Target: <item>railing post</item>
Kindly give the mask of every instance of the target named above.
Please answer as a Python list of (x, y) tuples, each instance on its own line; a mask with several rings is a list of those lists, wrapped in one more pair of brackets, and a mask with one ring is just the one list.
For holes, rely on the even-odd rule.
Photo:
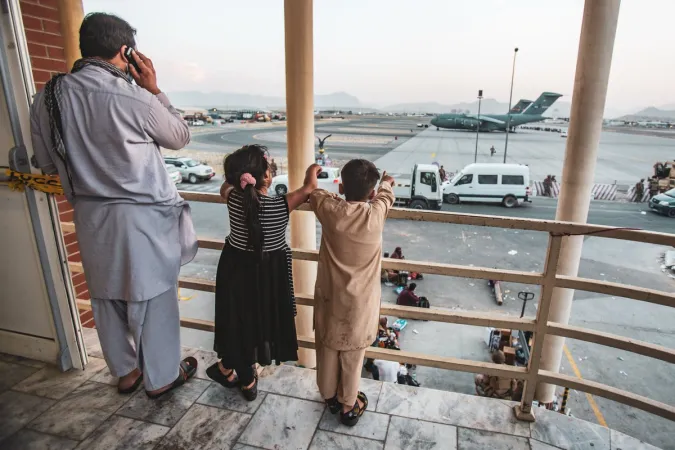
[[(620, 5), (620, 0), (586, 0), (584, 10), (577, 62), (569, 130), (565, 154), (561, 188), (555, 220), (583, 223), (587, 221), (594, 178), (609, 76)], [(564, 239), (558, 271), (561, 275), (577, 276), (582, 251), (583, 236), (569, 236)], [(550, 321), (567, 324), (570, 316), (574, 290), (557, 288), (553, 293)], [(565, 338), (549, 336), (545, 340), (541, 364), (543, 370), (558, 372)], [(552, 401), (555, 393), (555, 385), (543, 384), (537, 388), (536, 399), (547, 404)]]
[(69, 72), (75, 61), (81, 57), (79, 45), (79, 30), (84, 16), (82, 0), (58, 0), (58, 5), (61, 33), (63, 37), (65, 56), (67, 69)]
[[(313, 88), (313, 0), (285, 0), (284, 6), (287, 122), (287, 143), (289, 186), (291, 190), (299, 188), (303, 182), (306, 168), (314, 162), (314, 119)], [(312, 212), (295, 211), (291, 218), (291, 244), (293, 248), (316, 249), (316, 219)], [(300, 261), (293, 259), (293, 265), (295, 293), (313, 293), (316, 276), (316, 262)], [(298, 335), (309, 337), (313, 336), (313, 307), (299, 305), (296, 320), (296, 328)], [(299, 351), (299, 364), (311, 368), (316, 366), (314, 350), (302, 348)]]
[(532, 403), (537, 385), (537, 381), (541, 355), (545, 339), (548, 319), (552, 296), (555, 288), (555, 280), (557, 267), (561, 249), (562, 236), (556, 235), (550, 235), (549, 238), (544, 271), (544, 280), (541, 287), (539, 305), (537, 309), (536, 320), (533, 345), (528, 363), (528, 377), (524, 385), (521, 404), (514, 407), (514, 411), (516, 416), (519, 420), (534, 421), (534, 414), (531, 409)]

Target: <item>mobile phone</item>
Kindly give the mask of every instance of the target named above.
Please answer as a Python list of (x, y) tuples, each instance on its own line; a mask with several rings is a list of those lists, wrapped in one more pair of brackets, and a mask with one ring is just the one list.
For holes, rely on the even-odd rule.
[(128, 62), (133, 65), (139, 75), (141, 72), (141, 70), (137, 63), (132, 55), (134, 51), (133, 47), (127, 46), (124, 51), (124, 55)]

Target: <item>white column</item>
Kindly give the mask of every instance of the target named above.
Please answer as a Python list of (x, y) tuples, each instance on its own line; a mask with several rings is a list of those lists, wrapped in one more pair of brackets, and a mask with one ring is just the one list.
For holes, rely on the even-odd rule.
[[(313, 92), (313, 0), (285, 0), (284, 7), (285, 29), (286, 99), (289, 189), (293, 190), (301, 187), (307, 167), (314, 162), (314, 115)], [(295, 248), (316, 249), (316, 220), (313, 213), (296, 211), (291, 216), (291, 246)], [(293, 265), (295, 293), (313, 293), (316, 276), (316, 262), (294, 260)], [(313, 336), (313, 307), (298, 306), (296, 325), (298, 336)], [(312, 368), (317, 365), (314, 350), (300, 349), (299, 356), (299, 364)]]
[[(586, 0), (584, 10), (572, 102), (569, 131), (566, 147), (561, 190), (555, 219), (583, 223), (587, 221), (601, 130), (620, 4), (620, 0)], [(577, 276), (582, 251), (583, 235), (563, 238), (557, 274)], [(568, 324), (572, 305), (573, 290), (556, 288), (553, 293), (548, 321)], [(558, 372), (565, 340), (559, 337), (546, 336), (542, 353), (540, 369)], [(555, 386), (541, 383), (536, 390), (536, 400), (547, 403), (553, 400)]]

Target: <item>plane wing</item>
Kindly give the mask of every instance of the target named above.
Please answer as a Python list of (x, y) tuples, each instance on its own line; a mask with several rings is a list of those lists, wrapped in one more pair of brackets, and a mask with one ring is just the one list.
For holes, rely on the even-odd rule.
[(489, 122), (497, 124), (505, 124), (505, 122), (488, 116), (481, 115), (480, 117), (476, 114), (467, 114), (464, 116), (471, 118), (477, 119), (482, 121)]

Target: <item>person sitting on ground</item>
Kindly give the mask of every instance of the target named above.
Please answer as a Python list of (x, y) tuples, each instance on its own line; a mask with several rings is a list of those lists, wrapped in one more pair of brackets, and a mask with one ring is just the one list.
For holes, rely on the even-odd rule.
[[(382, 268), (381, 273), (381, 280), (383, 283), (390, 282), (395, 282), (399, 280), (398, 274), (394, 271), (395, 270)], [(389, 258), (389, 253), (384, 253), (383, 257), (385, 258)]]
[(398, 379), (398, 372), (400, 367), (400, 363), (393, 361), (382, 360), (378, 359), (374, 359), (370, 365), (370, 371), (373, 376), (373, 380), (386, 382), (397, 383)]
[[(475, 386), (477, 394), (480, 396), (504, 399), (511, 399), (514, 391), (516, 387), (516, 383), (514, 379), (484, 374), (479, 374), (475, 376)], [(496, 364), (505, 364), (506, 359), (503, 351), (497, 351), (492, 354), (492, 362)]]
[(417, 286), (416, 283), (411, 283), (408, 287), (403, 290), (399, 295), (396, 302), (397, 305), (406, 306), (418, 306), (420, 298), (414, 292)]
[(401, 247), (396, 247), (394, 251), (391, 255), (390, 258), (395, 259), (405, 259), (405, 257), (403, 256)]

